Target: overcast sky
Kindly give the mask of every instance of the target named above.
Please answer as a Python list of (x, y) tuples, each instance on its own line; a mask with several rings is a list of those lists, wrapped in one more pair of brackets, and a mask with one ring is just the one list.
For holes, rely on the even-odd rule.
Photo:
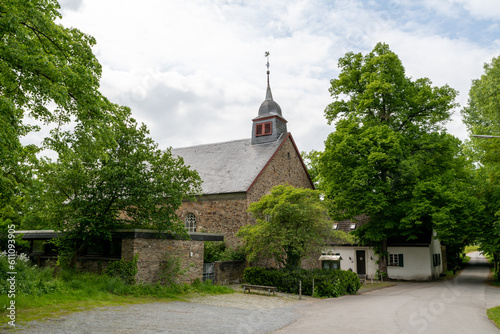
[[(349, 51), (367, 53), (379, 42), (386, 42), (403, 62), (407, 75), (413, 78), (428, 77), (436, 86), (447, 84), (461, 92), (457, 100), (462, 106), (466, 104), (471, 81), (483, 74), (483, 64), (500, 55), (500, 0), (376, 0), (372, 1), (340, 0), (309, 1), (305, 0), (167, 0), (61, 0), (63, 25), (75, 27), (95, 37), (97, 41), (94, 51), (103, 68), (101, 90), (111, 101), (130, 107), (135, 118), (147, 124), (153, 137), (162, 148), (187, 146), (246, 138), (250, 137), (251, 123), (265, 97), (266, 81), (265, 51), (270, 51), (271, 87), (274, 99), (280, 106), (300, 151), (323, 150), (325, 140), (335, 127), (327, 125), (323, 114), (325, 107), (332, 101), (328, 91), (329, 80), (338, 76), (337, 60)], [(457, 107), (453, 121), (448, 124), (449, 132), (463, 140), (468, 137)]]

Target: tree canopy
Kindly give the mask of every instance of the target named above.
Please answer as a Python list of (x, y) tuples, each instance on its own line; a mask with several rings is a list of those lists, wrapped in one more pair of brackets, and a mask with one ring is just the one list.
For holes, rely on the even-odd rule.
[(22, 123), (23, 119), (28, 116), (46, 123), (61, 125), (72, 120), (83, 121), (97, 117), (110, 108), (104, 107), (108, 102), (98, 91), (101, 68), (91, 49), (96, 40), (74, 28), (66, 28), (54, 22), (61, 17), (57, 0), (7, 0), (0, 3), (0, 37), (2, 41), (0, 48), (0, 108), (2, 112), (0, 116), (0, 138), (2, 142), (0, 156), (0, 207), (11, 206), (11, 202), (26, 188), (31, 180), (31, 165), (37, 148), (33, 146), (23, 147), (19, 139), (36, 128)]
[(100, 239), (110, 239), (112, 231), (119, 227), (132, 227), (153, 228), (182, 236), (187, 235), (175, 212), (181, 205), (183, 199), (187, 199), (200, 192), (201, 181), (196, 171), (191, 170), (183, 164), (182, 158), (173, 157), (169, 150), (162, 152), (148, 135), (148, 130), (144, 125), (139, 126), (132, 117), (128, 108), (117, 107), (113, 115), (106, 121), (96, 121), (92, 128), (78, 125), (73, 131), (60, 132), (48, 142), (48, 147), (58, 152), (58, 160), (54, 162), (47, 158), (41, 159), (38, 171), (39, 181), (45, 186), (40, 201), (51, 222), (60, 230), (64, 231), (66, 239), (80, 239), (86, 245)]
[[(318, 191), (305, 188), (297, 188), (287, 185), (280, 185), (272, 188), (271, 193), (262, 197), (260, 201), (250, 204), (249, 211), (256, 220), (256, 224), (250, 224), (241, 228), (237, 235), (246, 242), (245, 248), (248, 261), (252, 262), (262, 259), (271, 259), (281, 266), (290, 267), (300, 266), (301, 259), (305, 256), (323, 248), (334, 234), (331, 223), (327, 217), (326, 210)], [(339, 236), (340, 232), (335, 231), (335, 235)]]
[(337, 78), (330, 81), (331, 85), (329, 90), (334, 101), (325, 108), (325, 116), (329, 124), (338, 119), (346, 119), (355, 120), (364, 124), (385, 123), (394, 130), (401, 133), (409, 132), (413, 127), (420, 131), (434, 131), (440, 129), (443, 122), (447, 121), (451, 115), (451, 109), (457, 105), (454, 100), (458, 92), (446, 85), (441, 87), (433, 87), (430, 80), (426, 78), (412, 80), (406, 76), (404, 67), (398, 56), (390, 50), (388, 44), (378, 43), (372, 51), (364, 56), (360, 53), (349, 52), (337, 62), (341, 72)]
[[(149, 227), (182, 235), (187, 235), (174, 212), (185, 198), (189, 198), (200, 189), (200, 179), (196, 172), (185, 166), (182, 159), (173, 157), (169, 150), (161, 151), (149, 136), (147, 128), (134, 120), (129, 109), (111, 103), (99, 92), (99, 81), (101, 77), (101, 66), (92, 51), (96, 39), (75, 28), (67, 28), (55, 22), (61, 17), (57, 0), (7, 0), (0, 2), (0, 35), (3, 42), (0, 46), (0, 136), (2, 142), (0, 157), (0, 224), (5, 216), (3, 212), (21, 197), (33, 198), (25, 214), (30, 226), (40, 227), (41, 222), (63, 232), (66, 240), (79, 239), (83, 241), (82, 247), (101, 238), (109, 238), (113, 228), (123, 225)], [(34, 154), (38, 148), (32, 146), (23, 147), (19, 139), (36, 128), (23, 123), (28, 116), (52, 128), (50, 136), (44, 140), (43, 147), (57, 152), (57, 160), (42, 158), (38, 161)]]
[[(81, 121), (102, 113), (102, 104), (105, 100), (98, 91), (101, 74), (101, 66), (92, 52), (92, 47), (95, 43), (95, 39), (75, 28), (66, 28), (54, 22), (61, 17), (57, 0), (7, 0), (0, 3), (0, 35), (3, 42), (0, 48), (0, 98), (2, 105), (10, 110), (18, 110), (35, 118), (50, 122), (68, 122), (73, 115)], [(49, 102), (57, 105), (55, 110), (48, 109)]]
[[(479, 162), (478, 179), (482, 186), (477, 190), (478, 196), (483, 202), (485, 209), (482, 215), (478, 215), (477, 219), (482, 227), (477, 229), (479, 241), (483, 250), (494, 257), (496, 268), (499, 272), (500, 252), (500, 155), (500, 138), (473, 138), (469, 144), (473, 157)], [(475, 135), (493, 135), (500, 136), (500, 89), (500, 57), (495, 57), (491, 62), (484, 65), (484, 74), (478, 79), (474, 79), (469, 93), (468, 105), (462, 109), (463, 118), (470, 134)]]
[(326, 108), (325, 113), (328, 122), (336, 121), (336, 131), (330, 134), (318, 162), (320, 187), (331, 202), (330, 213), (336, 219), (352, 219), (363, 214), (370, 216), (370, 221), (355, 232), (362, 242), (374, 245), (381, 255), (380, 270), (386, 273), (385, 260), (387, 241), (390, 237), (403, 236), (409, 241), (436, 230), (442, 241), (454, 244), (464, 242), (468, 235), (464, 228), (480, 207), (469, 192), (470, 164), (461, 151), (460, 141), (443, 131), (443, 124), (451, 117), (451, 110), (455, 105), (456, 91), (446, 86), (434, 88), (428, 78), (413, 80), (407, 77), (402, 63), (386, 44), (378, 43), (372, 52), (366, 55), (348, 53), (338, 61), (341, 72), (338, 78), (331, 80), (330, 92), (335, 101)]

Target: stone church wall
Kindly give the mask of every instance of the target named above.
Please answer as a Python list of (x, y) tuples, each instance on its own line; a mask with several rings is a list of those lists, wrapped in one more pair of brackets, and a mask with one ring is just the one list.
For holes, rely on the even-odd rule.
[(248, 194), (248, 203), (259, 201), (262, 196), (269, 193), (272, 187), (282, 184), (288, 184), (297, 187), (308, 188), (312, 187), (306, 172), (301, 162), (301, 160), (289, 136), (285, 141), (258, 178), (251, 188)]
[(277, 185), (284, 184), (289, 184), (298, 187), (310, 188), (312, 187), (307, 174), (301, 162), (300, 157), (294, 147), (290, 136), (284, 142), (252, 186), (250, 190), (247, 194), (243, 193), (231, 194), (200, 196), (196, 202), (184, 202), (182, 206), (177, 212), (178, 216), (184, 221), (188, 213), (193, 213), (196, 217), (196, 232), (220, 233), (224, 235), (224, 240), (229, 247), (236, 248), (242, 244), (241, 240), (235, 236), (241, 227), (255, 221), (247, 211), (250, 204), (259, 200), (264, 195), (270, 193), (271, 188)]
[(220, 233), (224, 235), (224, 240), (228, 246), (235, 248), (241, 245), (241, 241), (235, 236), (240, 228), (248, 223), (248, 220), (246, 195), (244, 194), (233, 194), (226, 196), (222, 195), (216, 196), (204, 196), (200, 198), (195, 202), (184, 202), (182, 207), (176, 212), (183, 221), (188, 213), (193, 213), (196, 217), (196, 232)]

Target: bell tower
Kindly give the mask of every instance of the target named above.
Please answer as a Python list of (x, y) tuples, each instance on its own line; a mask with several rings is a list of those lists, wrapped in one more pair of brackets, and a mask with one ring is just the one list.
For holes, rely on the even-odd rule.
[(267, 58), (267, 86), (266, 97), (259, 109), (258, 116), (253, 119), (252, 132), (252, 145), (260, 144), (277, 141), (282, 135), (287, 133), (286, 119), (282, 115), (281, 108), (273, 99), (270, 87), (269, 77), (270, 73), (269, 68), (269, 52), (266, 50), (265, 55)]

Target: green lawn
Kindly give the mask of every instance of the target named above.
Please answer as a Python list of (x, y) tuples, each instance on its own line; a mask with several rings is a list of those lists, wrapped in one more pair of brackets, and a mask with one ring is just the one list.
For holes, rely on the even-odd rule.
[(493, 321), (498, 328), (500, 328), (500, 306), (496, 306), (498, 307), (494, 307), (487, 310), (487, 314), (489, 318)]

